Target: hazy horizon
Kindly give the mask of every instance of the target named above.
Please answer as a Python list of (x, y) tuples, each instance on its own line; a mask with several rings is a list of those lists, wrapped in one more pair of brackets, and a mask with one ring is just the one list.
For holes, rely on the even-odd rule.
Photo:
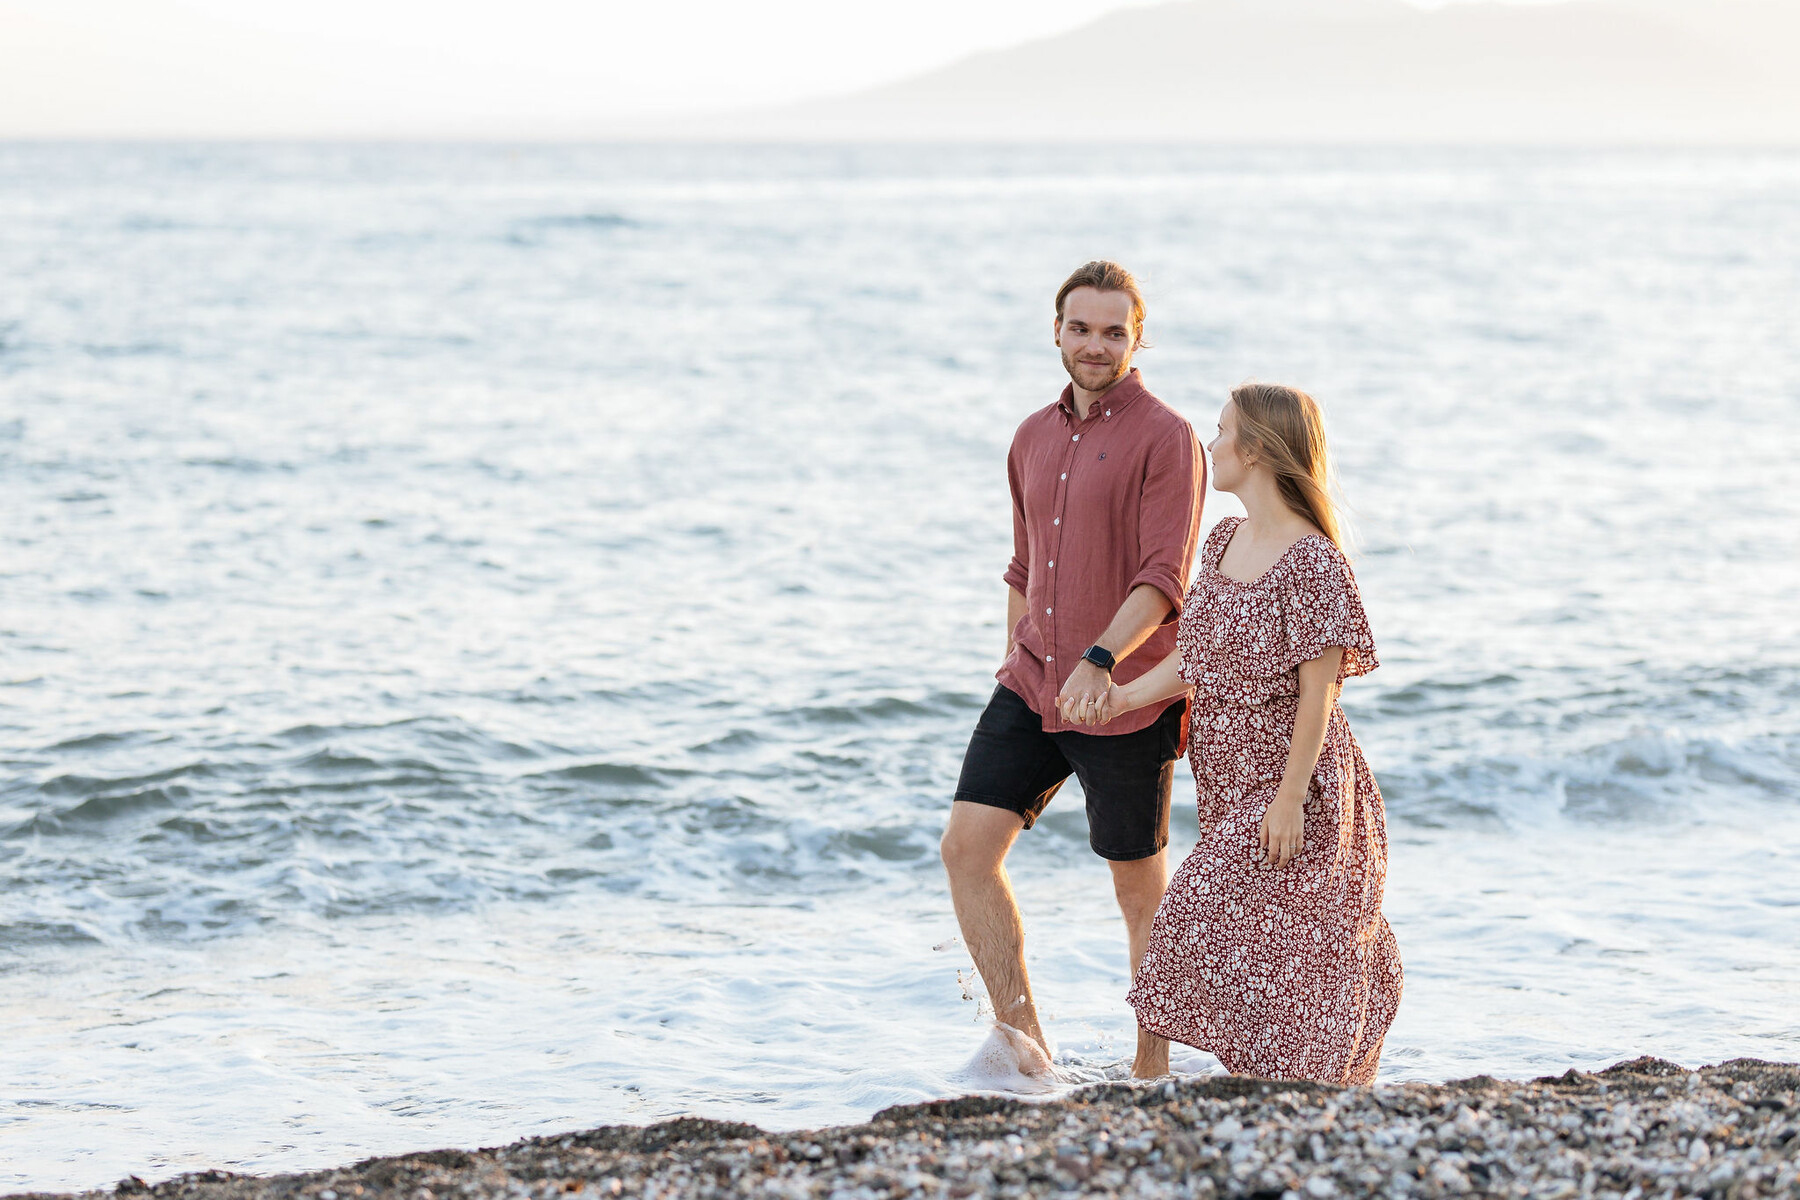
[(918, 0), (905, 16), (812, 0), (776, 0), (753, 9), (716, 0), (666, 0), (657, 6), (551, 0), (520, 0), (498, 19), (472, 3), (431, 4), (418, 0), (88, 0), (0, 0), (0, 136), (458, 136), (465, 135), (548, 136), (588, 133), (610, 124), (794, 102), (896, 81), (979, 52), (1074, 28), (1095, 15), (1144, 1), (1096, 0)]
[[(526, 0), (499, 19), (470, 4), (428, 7), (419, 0), (323, 0), (304, 6), (281, 0), (0, 0), (0, 138), (203, 139), (882, 139), (1052, 138), (1061, 127), (1045, 117), (1068, 73), (1093, 58), (1130, 57), (1142, 137), (1271, 141), (1564, 140), (1682, 143), (1800, 142), (1799, 105), (1744, 28), (1791, 21), (1772, 0), (1219, 0), (1160, 4), (1131, 0), (996, 0), (974, 5), (925, 0), (901, 13), (786, 0), (751, 11), (712, 0), (592, 9), (562, 0)], [(1276, 94), (1251, 94), (1234, 72), (1272, 54), (1303, 64)], [(1482, 25), (1473, 35), (1439, 36), (1454, 25)], [(1448, 9), (1455, 20), (1420, 19), (1419, 13)]]

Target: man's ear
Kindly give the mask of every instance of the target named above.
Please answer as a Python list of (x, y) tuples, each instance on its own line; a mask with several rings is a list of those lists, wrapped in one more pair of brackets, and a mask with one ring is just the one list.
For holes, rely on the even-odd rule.
[(1060, 332), (1063, 319), (1060, 315), (1053, 319), (1053, 340), (1054, 344), (1060, 347)]

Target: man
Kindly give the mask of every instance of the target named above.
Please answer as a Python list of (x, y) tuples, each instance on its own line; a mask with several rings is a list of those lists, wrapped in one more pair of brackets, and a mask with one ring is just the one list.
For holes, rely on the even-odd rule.
[[(1057, 402), (1024, 420), (1008, 456), (1015, 552), (1007, 571), (1009, 641), (995, 691), (970, 740), (941, 849), (963, 938), (986, 985), (998, 1022), (1023, 1035), (1012, 1038), (1025, 1074), (1046, 1074), (1051, 1065), (1024, 964), (1021, 920), (1003, 861), (1021, 830), (1030, 828), (1072, 771), (1086, 792), (1091, 848), (1111, 866), (1134, 976), (1169, 876), (1166, 849), (1173, 770), (1185, 747), (1186, 701), (1179, 699), (1137, 710), (1092, 730), (1062, 717), (1065, 703), (1076, 719), (1104, 693), (1110, 676), (1123, 684), (1146, 672), (1170, 652), (1197, 545), (1205, 467), (1191, 425), (1145, 389), (1130, 360), (1143, 341), (1144, 301), (1133, 275), (1115, 263), (1096, 261), (1077, 269), (1057, 293), (1054, 333), (1070, 382)], [(1143, 1078), (1167, 1074), (1168, 1044), (1140, 1029), (1133, 1073)]]

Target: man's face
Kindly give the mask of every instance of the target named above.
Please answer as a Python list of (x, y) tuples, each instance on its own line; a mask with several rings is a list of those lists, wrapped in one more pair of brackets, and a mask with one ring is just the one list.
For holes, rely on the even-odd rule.
[(1074, 290), (1065, 299), (1063, 315), (1055, 324), (1056, 338), (1065, 368), (1075, 385), (1092, 393), (1103, 392), (1127, 374), (1136, 345), (1132, 324), (1132, 300), (1126, 293), (1083, 287)]

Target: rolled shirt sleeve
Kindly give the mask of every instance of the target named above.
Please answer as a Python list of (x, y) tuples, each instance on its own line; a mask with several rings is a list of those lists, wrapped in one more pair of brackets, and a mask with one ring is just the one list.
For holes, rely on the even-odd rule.
[(1029, 591), (1029, 536), (1022, 496), (1018, 459), (1017, 439), (1008, 456), (1008, 477), (1013, 519), (1013, 554), (1003, 577), (1006, 584), (1023, 595)]
[(1147, 456), (1138, 520), (1141, 561), (1128, 590), (1144, 585), (1155, 586), (1169, 600), (1170, 610), (1162, 624), (1171, 624), (1179, 618), (1197, 545), (1205, 483), (1205, 461), (1191, 428), (1184, 425), (1178, 433), (1158, 439)]

